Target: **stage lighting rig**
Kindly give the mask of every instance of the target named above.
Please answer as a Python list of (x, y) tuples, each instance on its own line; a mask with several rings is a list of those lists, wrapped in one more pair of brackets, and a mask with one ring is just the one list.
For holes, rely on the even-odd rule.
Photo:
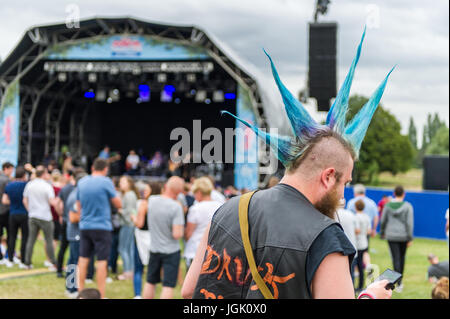
[(212, 100), (215, 102), (223, 102), (224, 100), (224, 92), (221, 90), (215, 90), (213, 93)]
[(58, 81), (61, 82), (66, 82), (67, 80), (67, 73), (61, 72), (63, 73), (58, 73)]
[(160, 83), (165, 83), (167, 80), (167, 74), (163, 73), (159, 73), (157, 76), (157, 81)]
[(95, 73), (89, 73), (88, 76), (88, 82), (91, 83), (95, 83), (97, 80), (97, 74)]
[(317, 22), (318, 16), (320, 12), (321, 15), (325, 15), (326, 14), (328, 10), (328, 5), (332, 2), (329, 0), (317, 0), (316, 3), (315, 11), (314, 16), (314, 22)]

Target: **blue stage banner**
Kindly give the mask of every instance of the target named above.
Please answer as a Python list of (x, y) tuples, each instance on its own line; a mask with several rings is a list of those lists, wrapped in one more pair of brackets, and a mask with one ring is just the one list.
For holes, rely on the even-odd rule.
[(18, 81), (15, 81), (8, 86), (2, 98), (0, 106), (0, 165), (5, 162), (10, 162), (15, 165), (17, 165), (18, 158), (19, 140), (19, 87)]
[[(413, 233), (414, 237), (418, 237), (436, 239), (445, 239), (445, 222), (446, 224), (445, 213), (449, 206), (449, 192), (425, 191), (410, 191), (406, 190), (405, 200), (411, 203), (414, 209), (414, 226)], [(381, 200), (383, 195), (393, 196), (393, 190), (377, 188), (366, 188), (366, 195), (377, 203)], [(347, 202), (354, 197), (353, 192), (353, 188), (347, 187), (344, 196)]]
[[(258, 155), (258, 143), (256, 134), (249, 128), (238, 121), (236, 121), (236, 130), (235, 157), (234, 156), (235, 163), (234, 167), (235, 187), (238, 189), (246, 188), (249, 190), (255, 190), (258, 186), (258, 170), (259, 166)], [(237, 116), (246, 121), (252, 124), (256, 124), (256, 118), (253, 112), (252, 106), (249, 94), (240, 84), (238, 87), (237, 106)]]
[(123, 35), (113, 35), (111, 36), (104, 36), (55, 45), (47, 50), (45, 58), (52, 60), (149, 60), (153, 61), (166, 60), (202, 60), (209, 59), (209, 56), (204, 48), (168, 40), (162, 40), (151, 36)]

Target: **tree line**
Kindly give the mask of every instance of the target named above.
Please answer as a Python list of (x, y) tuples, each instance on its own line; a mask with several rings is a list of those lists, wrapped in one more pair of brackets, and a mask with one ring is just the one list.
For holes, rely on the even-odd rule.
[[(374, 115), (360, 150), (359, 160), (355, 163), (353, 181), (355, 182), (372, 183), (381, 172), (389, 172), (394, 175), (407, 171), (413, 167), (421, 168), (424, 155), (449, 155), (449, 129), (444, 121), (440, 119), (438, 114), (428, 114), (426, 123), (423, 130), (422, 143), (418, 147), (418, 138), (417, 129), (411, 116), (410, 119), (408, 135), (401, 135), (401, 125), (394, 115), (387, 110), (380, 104), (377, 109)], [(349, 98), (349, 111), (347, 116), (347, 120), (351, 119), (362, 107), (369, 99), (363, 96), (355, 95)]]

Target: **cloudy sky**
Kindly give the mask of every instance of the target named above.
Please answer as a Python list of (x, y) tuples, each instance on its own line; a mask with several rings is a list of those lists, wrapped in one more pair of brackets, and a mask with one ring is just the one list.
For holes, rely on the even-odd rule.
[[(332, 0), (327, 15), (318, 20), (338, 22), (338, 86), (343, 82), (365, 24), (369, 26), (360, 61), (355, 76), (351, 93), (369, 96), (392, 66), (397, 64), (397, 68), (391, 76), (381, 103), (398, 118), (402, 125), (402, 131), (406, 133), (410, 115), (414, 118), (420, 134), (428, 112), (437, 113), (449, 124), (449, 0), (426, 1), (422, 0)], [(32, 1), (14, 0), (3, 3), (0, 12), (0, 58), (4, 59), (15, 46), (26, 30), (32, 26), (66, 21), (68, 5), (77, 4), (81, 19), (97, 16), (110, 17), (126, 15), (149, 21), (199, 26), (217, 37), (244, 59), (250, 61), (267, 76), (271, 76), (269, 65), (261, 49), (266, 48), (277, 64), (280, 75), (289, 89), (296, 95), (306, 85), (307, 65), (307, 26), (313, 17), (315, 0), (152, 0), (48, 0)], [(315, 107), (312, 101), (307, 108), (311, 110)]]

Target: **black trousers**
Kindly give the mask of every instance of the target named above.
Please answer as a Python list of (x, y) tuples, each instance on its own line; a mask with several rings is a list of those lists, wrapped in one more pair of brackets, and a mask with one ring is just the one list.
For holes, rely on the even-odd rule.
[(120, 228), (116, 229), (114, 229), (112, 233), (112, 238), (111, 251), (109, 257), (108, 265), (111, 269), (111, 273), (116, 274), (117, 274), (117, 262), (119, 255), (118, 251), (119, 239), (119, 234)]
[[(407, 242), (400, 242), (388, 241), (389, 246), (391, 254), (394, 270), (399, 273), (403, 275), (405, 263), (405, 259), (407, 247)], [(402, 283), (400, 279), (399, 284)]]
[[(9, 225), (9, 212), (5, 212), (7, 213), (0, 214), (0, 239), (1, 239), (4, 233), (5, 233), (7, 239), (8, 237), (9, 239), (9, 229), (8, 231)], [(0, 260), (3, 259), (3, 255), (0, 248)], [(4, 231), (5, 229), (5, 232)]]
[(21, 234), (20, 255), (20, 259), (24, 264), (25, 260), (26, 246), (28, 238), (29, 231), (28, 224), (28, 214), (11, 214), (9, 217), (9, 223), (8, 246), (8, 257), (11, 262), (13, 261), (14, 253), (19, 230), (20, 228)]
[(364, 273), (365, 269), (363, 261), (363, 256), (366, 251), (367, 253), (367, 249), (363, 250), (359, 250), (357, 251), (356, 264), (357, 267), (359, 272), (359, 277), (358, 290), (362, 290), (364, 288), (364, 284), (365, 278)]
[(67, 249), (69, 246), (69, 242), (67, 239), (67, 234), (66, 232), (67, 228), (67, 224), (64, 220), (61, 226), (60, 241), (60, 243), (59, 250), (57, 258), (57, 271), (58, 273), (62, 273), (64, 262), (65, 253)]

